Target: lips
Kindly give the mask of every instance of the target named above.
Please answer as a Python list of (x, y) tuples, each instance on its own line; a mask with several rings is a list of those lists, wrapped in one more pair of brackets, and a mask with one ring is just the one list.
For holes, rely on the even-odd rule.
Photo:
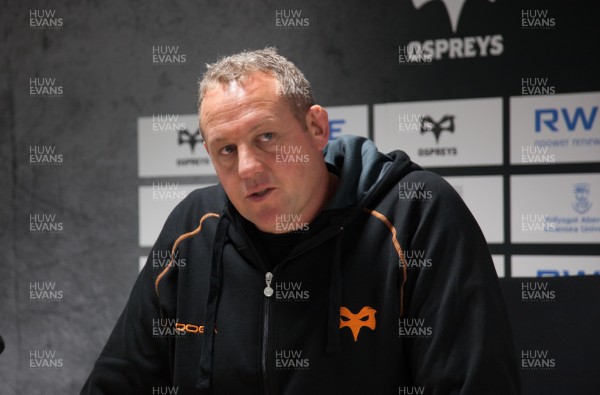
[(248, 193), (247, 192), (246, 198), (250, 199), (252, 201), (257, 202), (265, 199), (274, 189), (274, 188), (267, 187), (267, 188), (258, 189), (254, 189)]

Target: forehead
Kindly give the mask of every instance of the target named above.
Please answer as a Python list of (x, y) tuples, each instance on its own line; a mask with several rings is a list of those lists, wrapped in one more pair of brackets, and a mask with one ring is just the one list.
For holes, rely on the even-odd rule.
[(262, 122), (284, 117), (285, 119), (291, 113), (282, 96), (278, 94), (278, 83), (275, 77), (264, 73), (253, 73), (240, 80), (215, 84), (206, 89), (200, 110), (200, 118), (205, 138), (213, 131), (234, 128), (245, 122)]

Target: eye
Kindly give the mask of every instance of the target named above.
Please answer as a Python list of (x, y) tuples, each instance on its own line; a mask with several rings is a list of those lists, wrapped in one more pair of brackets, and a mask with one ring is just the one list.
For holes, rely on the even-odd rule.
[(274, 133), (272, 132), (268, 132), (263, 134), (262, 133), (259, 137), (259, 140), (264, 141), (271, 141), (274, 137)]
[(235, 146), (233, 145), (227, 145), (220, 150), (220, 154), (226, 156), (232, 154), (235, 150)]

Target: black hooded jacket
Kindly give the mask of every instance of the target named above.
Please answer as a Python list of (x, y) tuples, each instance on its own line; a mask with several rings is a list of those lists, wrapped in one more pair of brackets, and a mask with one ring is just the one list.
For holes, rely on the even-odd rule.
[(399, 150), (384, 155), (367, 139), (346, 136), (329, 144), (324, 151), (326, 163), (341, 178), (337, 192), (316, 220), (307, 227), (311, 230), (270, 272), (242, 225), (243, 221), (219, 185), (194, 191), (172, 211), (135, 285), (128, 301), (81, 394), (188, 394), (243, 395), (375, 394), (380, 395), (413, 394), (510, 395), (520, 393), (517, 362), (507, 314), (487, 245), (475, 220), (456, 192), (441, 177), (421, 169)]

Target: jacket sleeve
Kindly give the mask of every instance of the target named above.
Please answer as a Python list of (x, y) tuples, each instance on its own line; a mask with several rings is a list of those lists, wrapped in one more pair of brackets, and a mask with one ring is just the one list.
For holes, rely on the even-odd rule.
[(507, 395), (520, 394), (520, 380), (516, 354), (506, 307), (486, 241), (478, 225), (463, 201), (451, 186), (440, 177), (428, 172), (417, 172), (408, 176), (408, 182), (424, 182), (424, 191), (429, 193), (429, 199), (410, 203), (410, 224), (412, 237), (408, 237), (405, 254), (410, 257), (422, 254), (430, 264), (416, 269), (409, 261), (406, 287), (408, 304), (403, 322), (407, 325), (418, 326), (427, 329), (424, 333), (429, 336), (405, 337), (404, 342), (409, 351), (409, 361), (415, 386), (424, 388), (425, 394), (438, 395)]
[(178, 230), (174, 212), (168, 219), (143, 268), (135, 283), (127, 303), (81, 392), (86, 395), (131, 394), (152, 393), (152, 387), (168, 386), (171, 380), (168, 339), (154, 335), (154, 328), (160, 325), (161, 314), (158, 297), (154, 289), (155, 280), (160, 271), (153, 267), (152, 258), (154, 251), (169, 251)]

